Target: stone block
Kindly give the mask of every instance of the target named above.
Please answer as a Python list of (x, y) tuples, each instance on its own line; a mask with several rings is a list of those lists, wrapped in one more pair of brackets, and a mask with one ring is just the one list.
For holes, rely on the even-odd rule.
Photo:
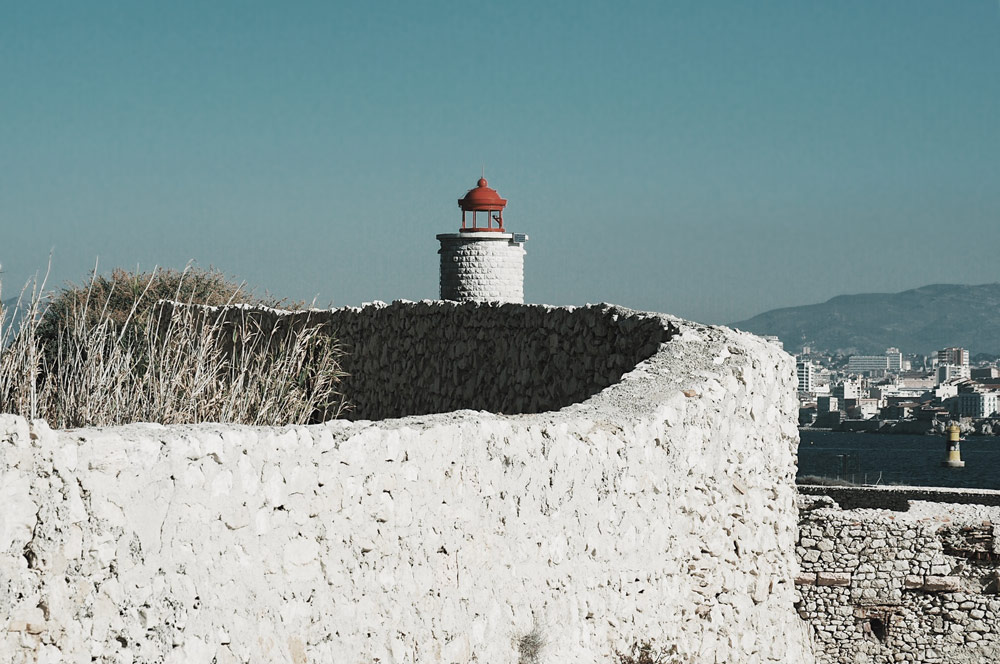
[(796, 585), (816, 585), (817, 581), (817, 574), (813, 573), (801, 573), (797, 574), (794, 581)]
[(960, 590), (962, 586), (960, 577), (954, 576), (943, 576), (927, 575), (920, 589), (930, 592), (956, 592)]
[(844, 572), (818, 572), (816, 575), (816, 585), (821, 586), (849, 586), (851, 582), (852, 574)]

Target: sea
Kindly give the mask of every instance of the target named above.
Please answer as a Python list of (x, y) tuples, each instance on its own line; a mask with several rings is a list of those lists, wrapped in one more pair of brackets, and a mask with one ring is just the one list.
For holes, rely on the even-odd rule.
[(798, 477), (815, 476), (846, 481), (856, 484), (902, 485), (973, 488), (1000, 490), (1000, 437), (969, 437), (960, 443), (961, 455), (966, 467), (957, 469), (944, 467), (941, 463), (946, 456), (946, 441), (944, 436), (858, 433), (801, 429), (798, 453)]

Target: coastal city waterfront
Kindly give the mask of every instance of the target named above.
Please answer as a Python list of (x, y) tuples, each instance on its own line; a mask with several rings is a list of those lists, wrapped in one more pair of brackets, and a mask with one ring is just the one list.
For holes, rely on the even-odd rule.
[[(834, 430), (908, 434), (942, 433), (949, 424), (958, 424), (963, 435), (1000, 435), (1000, 371), (996, 355), (980, 353), (970, 358), (970, 351), (960, 347), (943, 348), (929, 355), (905, 355), (897, 348), (889, 348), (880, 355), (847, 355), (816, 353), (806, 344), (796, 356), (800, 426)], [(782, 344), (776, 337), (768, 337), (773, 343)]]
[(868, 433), (824, 431), (804, 428), (800, 430), (800, 442), (798, 456), (798, 481), (808, 483), (816, 477), (858, 484), (904, 485), (972, 488), (1000, 490), (1000, 440), (993, 437), (971, 437), (961, 441), (961, 453), (966, 467), (957, 469), (944, 467), (941, 462), (946, 456), (946, 443), (943, 435), (880, 435)]

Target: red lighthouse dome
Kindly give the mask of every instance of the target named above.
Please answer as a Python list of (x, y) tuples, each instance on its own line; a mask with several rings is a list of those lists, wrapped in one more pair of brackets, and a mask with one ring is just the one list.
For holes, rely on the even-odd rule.
[[(499, 232), (504, 232), (502, 212), (507, 203), (506, 199), (501, 198), (497, 191), (489, 187), (485, 177), (481, 177), (478, 181), (476, 187), (468, 191), (464, 197), (458, 200), (458, 204), (462, 211), (462, 232), (482, 232), (486, 231)], [(479, 226), (480, 219), (476, 214), (480, 212), (485, 212), (485, 226)], [(467, 225), (466, 212), (472, 212), (472, 221), (471, 226)]]

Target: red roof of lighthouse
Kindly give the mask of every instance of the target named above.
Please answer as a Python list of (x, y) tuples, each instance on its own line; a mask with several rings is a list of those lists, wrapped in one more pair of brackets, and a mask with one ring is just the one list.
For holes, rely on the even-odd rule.
[(502, 210), (508, 201), (500, 197), (497, 191), (489, 187), (486, 179), (483, 177), (478, 180), (477, 187), (469, 190), (464, 197), (458, 200), (458, 204), (461, 209), (465, 211), (485, 210), (492, 211)]

